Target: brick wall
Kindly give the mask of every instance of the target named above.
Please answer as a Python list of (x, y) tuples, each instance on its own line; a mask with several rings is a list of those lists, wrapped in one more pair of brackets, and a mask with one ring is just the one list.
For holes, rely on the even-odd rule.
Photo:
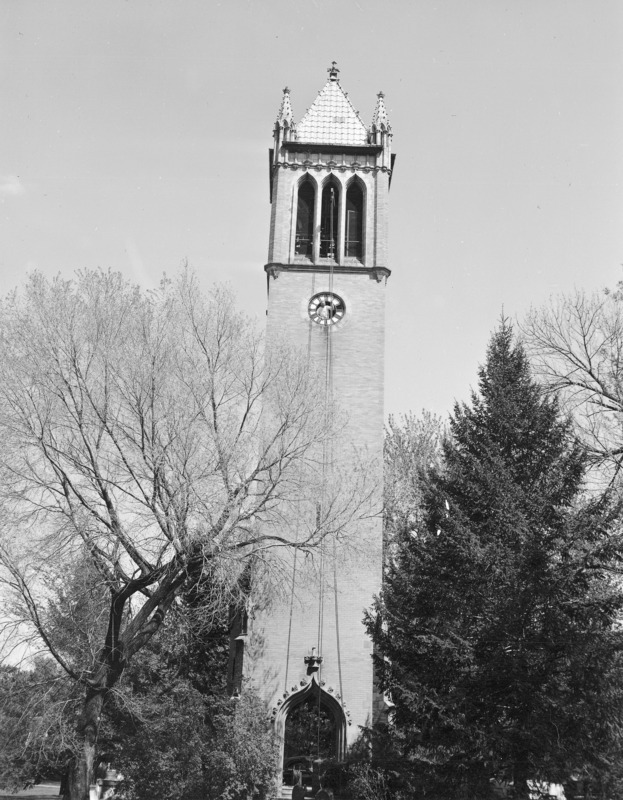
[[(249, 627), (250, 635), (245, 656), (245, 675), (257, 685), (283, 724), (282, 705), (298, 692), (303, 692), (310, 679), (303, 659), (317, 643), (320, 611), (323, 623), (322, 648), (323, 661), (318, 677), (326, 693), (338, 698), (346, 713), (348, 743), (358, 736), (360, 725), (370, 725), (383, 705), (374, 689), (371, 642), (364, 631), (363, 615), (380, 589), (382, 574), (382, 479), (385, 276), (380, 281), (370, 269), (387, 266), (387, 233), (389, 174), (370, 166), (370, 153), (360, 158), (366, 169), (347, 168), (345, 155), (317, 156), (343, 164), (338, 170), (319, 162), (310, 170), (299, 163), (283, 163), (287, 155), (282, 151), (273, 170), (273, 193), (268, 261), (279, 268), (269, 271), (267, 333), (268, 350), (285, 342), (298, 348), (311, 367), (323, 374), (329, 350), (334, 398), (345, 412), (347, 423), (343, 439), (336, 446), (342, 460), (369, 459), (368, 473), (377, 515), (360, 522), (343, 543), (326, 543), (321, 593), (318, 553), (313, 560), (298, 556), (293, 594), (294, 553), (282, 554), (280, 589), (256, 614)], [(344, 265), (330, 273), (327, 263), (314, 265), (294, 256), (294, 243), (297, 186), (302, 177), (308, 173), (316, 185), (319, 199), (323, 182), (332, 173), (339, 181), (342, 193), (355, 172), (365, 185), (364, 263)], [(327, 328), (311, 321), (307, 308), (312, 295), (329, 290), (342, 297), (347, 312), (338, 324)], [(315, 509), (308, 507), (300, 509), (310, 522)], [(324, 386), (319, 387), (319, 400), (324, 400)]]

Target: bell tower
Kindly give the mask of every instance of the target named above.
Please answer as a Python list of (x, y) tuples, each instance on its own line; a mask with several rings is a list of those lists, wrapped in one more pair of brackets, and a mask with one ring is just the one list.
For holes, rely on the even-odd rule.
[[(382, 92), (378, 93), (370, 127), (366, 127), (339, 81), (335, 61), (328, 70), (328, 80), (300, 122), (295, 124), (289, 88), (285, 88), (274, 129), (274, 145), (270, 152), (270, 189), (271, 211), (268, 258), (265, 268), (268, 289), (267, 350), (284, 340), (298, 347), (330, 385), (332, 396), (347, 415), (347, 437), (372, 464), (376, 513), (360, 524), (356, 536), (367, 544), (348, 566), (334, 565), (320, 584), (294, 578), (290, 602), (276, 602), (269, 611), (257, 614), (251, 625), (262, 643), (261, 652), (245, 670), (269, 702), (276, 730), (284, 743), (284, 764), (305, 746), (289, 740), (291, 722), (312, 706), (322, 710), (324, 726), (332, 729), (328, 757), (342, 759), (359, 733), (359, 726), (370, 725), (382, 714), (383, 699), (375, 690), (370, 640), (363, 626), (363, 615), (382, 585), (382, 487), (385, 289), (390, 273), (388, 266), (388, 198), (394, 160), (391, 150), (392, 134)], [(351, 459), (353, 451), (346, 448), (333, 457)]]

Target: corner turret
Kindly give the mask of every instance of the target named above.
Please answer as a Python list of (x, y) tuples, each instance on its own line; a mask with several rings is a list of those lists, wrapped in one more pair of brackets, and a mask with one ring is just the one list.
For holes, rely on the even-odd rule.
[(275, 149), (277, 153), (284, 142), (290, 141), (296, 137), (296, 127), (293, 121), (293, 114), (290, 99), (290, 91), (288, 87), (283, 88), (283, 95), (274, 130)]
[(375, 144), (383, 147), (383, 164), (391, 168), (391, 148), (392, 130), (390, 125), (387, 111), (384, 100), (385, 94), (382, 91), (377, 94), (377, 101), (373, 116), (369, 134), (370, 138), (370, 144)]

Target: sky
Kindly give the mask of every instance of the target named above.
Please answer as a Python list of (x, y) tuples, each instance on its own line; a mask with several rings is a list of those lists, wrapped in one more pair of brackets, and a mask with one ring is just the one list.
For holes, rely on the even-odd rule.
[(326, 81), (331, 61), (339, 63), (341, 84), (369, 125), (378, 91), (384, 91), (397, 155), (390, 196), (390, 252), (386, 339), (386, 414), (428, 410), (444, 415), (470, 394), (490, 336), (502, 313), (519, 321), (529, 308), (575, 288), (599, 290), (623, 278), (623, 4), (618, 0), (289, 0), (105, 0), (3, 0), (0, 13), (0, 295), (12, 290), (30, 270), (70, 276), (79, 268), (110, 268), (149, 288), (187, 261), (206, 284), (229, 281), (245, 311), (263, 317), (269, 216), (268, 150), (283, 88), (289, 86), (295, 118), (299, 121)]

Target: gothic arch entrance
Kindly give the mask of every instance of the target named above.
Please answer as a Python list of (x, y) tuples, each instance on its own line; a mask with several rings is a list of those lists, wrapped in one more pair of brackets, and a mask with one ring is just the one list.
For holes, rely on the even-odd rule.
[(282, 770), (288, 761), (299, 757), (314, 760), (344, 760), (346, 753), (347, 729), (347, 720), (342, 704), (339, 699), (319, 686), (317, 675), (313, 675), (310, 681), (298, 691), (291, 693), (280, 707), (275, 718), (275, 730), (281, 742), (281, 758)]

